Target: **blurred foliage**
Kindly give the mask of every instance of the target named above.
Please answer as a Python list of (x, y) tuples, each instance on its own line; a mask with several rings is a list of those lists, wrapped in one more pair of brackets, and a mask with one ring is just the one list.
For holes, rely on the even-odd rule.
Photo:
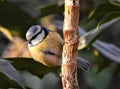
[(100, 17), (103, 16), (98, 25), (98, 27), (103, 23), (104, 23), (111, 20), (116, 18), (120, 18), (120, 1), (107, 0), (109, 1), (105, 2), (104, 2), (97, 6), (89, 15), (89, 19), (91, 19), (96, 18), (100, 16)]
[(0, 32), (1, 32), (12, 42), (14, 42), (14, 39), (12, 35), (9, 30), (0, 26)]
[[(21, 86), (21, 88), (25, 89), (25, 87), (24, 87), (24, 82), (19, 72), (14, 68), (9, 61), (6, 60), (0, 59), (0, 73), (2, 73), (7, 76), (8, 78), (7, 78), (1, 74), (0, 76), (1, 76), (1, 80), (3, 80), (3, 81), (0, 81), (0, 85), (1, 87), (8, 87), (9, 88), (9, 86), (13, 85), (14, 86), (13, 84), (15, 84), (12, 82), (12, 80), (14, 81), (17, 83)], [(8, 86), (6, 86), (6, 83), (8, 82)], [(9, 78), (9, 79), (8, 79)]]
[(41, 18), (45, 16), (47, 16), (53, 14), (57, 14), (55, 13), (60, 14), (62, 14), (64, 10), (64, 3), (63, 2), (60, 2), (56, 3), (49, 5), (44, 6), (40, 7), (42, 6), (38, 7), (38, 11), (39, 9), (41, 13), (38, 17), (42, 17)]
[(24, 35), (27, 30), (25, 30), (29, 28), (27, 27), (29, 27), (33, 24), (36, 24), (36, 22), (32, 22), (33, 17), (31, 16), (30, 15), (30, 14), (26, 12), (17, 5), (9, 1), (4, 0), (0, 0), (0, 24), (4, 27), (8, 28), (12, 33), (14, 35), (20, 35), (20, 36), (25, 38), (25, 35)]
[[(35, 61), (31, 58), (5, 58), (10, 61), (11, 61), (12, 64), (16, 69), (23, 71), (27, 70), (28, 71), (35, 75), (36, 75), (41, 78), (45, 76), (44, 75), (50, 72), (53, 72), (58, 75), (60, 70), (59, 69), (61, 68), (57, 67), (50, 67), (50, 68), (43, 65)], [(12, 63), (13, 60), (15, 62)], [(32, 66), (30, 65), (34, 65), (34, 67)]]
[[(0, 59), (0, 85), (1, 89), (10, 88), (18, 88), (29, 89), (29, 88), (36, 89), (49, 89), (51, 86), (51, 89), (62, 89), (61, 84), (60, 77), (58, 77), (60, 74), (60, 67), (54, 68), (50, 68), (43, 65), (33, 60), (30, 55), (21, 55), (27, 52), (25, 48), (22, 48), (22, 45), (25, 45), (25, 34), (29, 27), (34, 24), (40, 24), (42, 21), (42, 24), (47, 26), (49, 26), (46, 28), (51, 28), (57, 29), (55, 28), (61, 27), (60, 29), (62, 29), (62, 26), (59, 22), (62, 21), (63, 24), (63, 22), (64, 4), (62, 0), (55, 1), (53, 0), (40, 0), (33, 1), (33, 0), (28, 1), (22, 0), (0, 0), (0, 32), (3, 34), (0, 34), (0, 39), (4, 39), (8, 38), (13, 43), (7, 46), (3, 45), (3, 40), (0, 44), (2, 47), (7, 49), (1, 51), (4, 56), (2, 55), (0, 56), (5, 58)], [(118, 20), (120, 17), (120, 4), (119, 0), (115, 0), (102, 1), (98, 0), (94, 1), (88, 0), (82, 0), (81, 2), (81, 6), (80, 21), (80, 25), (84, 24), (85, 28), (91, 29), (91, 27), (95, 27), (96, 28), (92, 30), (87, 33), (86, 33), (85, 29), (82, 35), (83, 38), (82, 41), (86, 41), (86, 45), (85, 43), (83, 48), (82, 44), (78, 55), (88, 60), (90, 60), (92, 65), (89, 71), (85, 72), (79, 71), (84, 77), (79, 79), (81, 83), (80, 88), (85, 89), (107, 89), (111, 86), (114, 89), (114, 85), (110, 84), (115, 75), (119, 75), (119, 70), (120, 70), (118, 62), (119, 63), (120, 63), (119, 59), (120, 57), (119, 52), (120, 54), (120, 49), (115, 46), (115, 45), (103, 42), (98, 40), (92, 44), (92, 48), (89, 43), (90, 43), (96, 40), (101, 35), (100, 33), (104, 31), (108, 27), (114, 24), (110, 24), (106, 26), (106, 22), (109, 23), (114, 19), (116, 18)], [(32, 4), (35, 3), (39, 2), (40, 6), (34, 7), (36, 11), (40, 13), (40, 14), (34, 12), (29, 5), (29, 3)], [(51, 3), (44, 5), (41, 4), (46, 3), (49, 1)], [(58, 27), (54, 25), (55, 21), (57, 22), (58, 26)], [(18, 38), (22, 39), (22, 43)], [(116, 89), (120, 89), (119, 85)], [(34, 16), (31, 15), (31, 13), (34, 13)], [(97, 25), (100, 28), (96, 29)], [(23, 7), (26, 5), (27, 8)], [(25, 9), (30, 9), (28, 13), (28, 10)], [(15, 55), (13, 59), (13, 56), (10, 55)], [(47, 25), (45, 24), (47, 20)], [(63, 30), (58, 30), (60, 32)], [(101, 2), (100, 4), (97, 2)], [(45, 20), (42, 19), (46, 19), (46, 21)]]

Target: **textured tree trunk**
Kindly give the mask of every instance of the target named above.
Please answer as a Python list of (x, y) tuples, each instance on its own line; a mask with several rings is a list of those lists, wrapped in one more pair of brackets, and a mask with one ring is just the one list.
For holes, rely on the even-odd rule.
[(78, 54), (77, 50), (79, 41), (78, 38), (78, 29), (79, 13), (79, 0), (65, 0), (65, 11), (64, 16), (65, 14), (63, 30), (64, 39), (64, 43), (62, 57), (62, 81), (63, 89), (79, 89), (78, 85), (77, 76), (77, 62), (76, 57), (77, 59), (77, 52)]

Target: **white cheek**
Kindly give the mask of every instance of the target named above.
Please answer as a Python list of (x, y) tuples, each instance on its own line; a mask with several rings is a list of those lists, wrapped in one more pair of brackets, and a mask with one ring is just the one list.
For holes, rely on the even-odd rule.
[(28, 48), (32, 45), (28, 43)]
[(42, 31), (41, 34), (39, 34), (36, 38), (31, 41), (32, 46), (33, 45), (36, 45), (44, 39), (45, 35), (44, 31)]

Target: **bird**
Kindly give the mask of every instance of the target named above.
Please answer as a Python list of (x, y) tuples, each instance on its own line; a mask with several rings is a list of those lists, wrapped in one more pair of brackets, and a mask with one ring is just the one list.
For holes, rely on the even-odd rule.
[[(62, 58), (63, 44), (63, 40), (61, 36), (57, 33), (57, 31), (50, 30), (42, 26), (38, 25), (34, 25), (30, 27), (26, 33), (26, 37), (29, 51), (30, 51), (30, 53), (35, 61), (36, 61), (43, 64), (44, 65), (50, 67), (61, 66), (62, 62)], [(84, 70), (88, 70), (90, 65), (92, 64), (88, 61), (80, 57), (77, 57), (77, 64), (80, 69)]]

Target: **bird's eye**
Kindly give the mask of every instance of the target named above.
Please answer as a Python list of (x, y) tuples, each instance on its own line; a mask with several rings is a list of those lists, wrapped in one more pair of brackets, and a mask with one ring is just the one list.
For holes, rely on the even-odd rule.
[(31, 44), (31, 41), (28, 41), (29, 44)]

